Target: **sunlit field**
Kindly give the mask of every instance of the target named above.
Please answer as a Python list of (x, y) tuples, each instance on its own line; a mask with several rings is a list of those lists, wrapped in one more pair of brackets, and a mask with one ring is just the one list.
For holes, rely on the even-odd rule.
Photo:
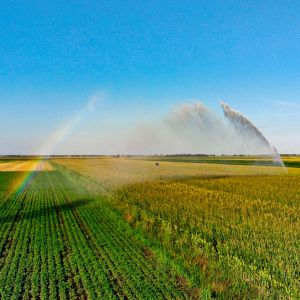
[(191, 157), (185, 157), (181, 158), (143, 157), (127, 158), (121, 157), (119, 158), (81, 158), (67, 159), (69, 158), (54, 159), (53, 161), (63, 165), (83, 175), (89, 176), (96, 179), (108, 188), (117, 188), (124, 185), (137, 182), (153, 180), (161, 178), (163, 179), (182, 178), (197, 176), (206, 177), (224, 176), (245, 175), (268, 175), (285, 174), (285, 170), (279, 167), (271, 166), (261, 166), (256, 164), (256, 159), (252, 164), (235, 166), (229, 164), (221, 163), (216, 159), (217, 164), (210, 163), (214, 158), (209, 158), (210, 162), (198, 163), (198, 158), (195, 163), (190, 163)]
[[(172, 162), (168, 159), (154, 159), (102, 158), (100, 159), (63, 159), (55, 161), (79, 173), (92, 178), (101, 184), (108, 193), (108, 201), (132, 227), (147, 237), (157, 256), (169, 262), (193, 292), (195, 298), (210, 295), (222, 297), (295, 297), (299, 295), (300, 243), (300, 235), (298, 229), (300, 225), (300, 168), (288, 168), (288, 174), (283, 168), (256, 165), (257, 158), (253, 159), (253, 165), (222, 164), (185, 162), (188, 158), (176, 158), (177, 162)], [(295, 163), (299, 163), (299, 157), (284, 158)], [(242, 158), (226, 158), (230, 161)]]
[(158, 260), (143, 241), (142, 237), (136, 235), (126, 222), (121, 219), (106, 203), (101, 193), (91, 193), (87, 187), (91, 185), (87, 179), (75, 177), (70, 173), (57, 170), (47, 171), (16, 172), (14, 171), (0, 172), (0, 299), (144, 299), (148, 298), (173, 299), (178, 299), (187, 297), (185, 291), (179, 289), (176, 279), (176, 273), (166, 264)]
[[(62, 158), (49, 160), (1, 160), (0, 165), (0, 242), (0, 299), (79, 299), (199, 299), (220, 298), (299, 298), (300, 240), (300, 169), (279, 167), (256, 165), (257, 157), (252, 164), (236, 164), (188, 162), (186, 156), (172, 161), (168, 158), (141, 157), (129, 158)], [(297, 156), (284, 158), (298, 164)], [(225, 158), (231, 161), (241, 158)]]
[(33, 171), (47, 171), (52, 170), (52, 166), (46, 161), (32, 160), (2, 160), (0, 163), (0, 172), (3, 171), (9, 172), (18, 171), (28, 172)]

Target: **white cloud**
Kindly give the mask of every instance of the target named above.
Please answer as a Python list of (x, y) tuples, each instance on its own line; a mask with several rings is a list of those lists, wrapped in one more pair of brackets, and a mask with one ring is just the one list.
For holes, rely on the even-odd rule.
[(289, 108), (296, 108), (300, 109), (300, 103), (285, 101), (276, 100), (275, 102), (274, 100), (274, 103), (282, 107)]

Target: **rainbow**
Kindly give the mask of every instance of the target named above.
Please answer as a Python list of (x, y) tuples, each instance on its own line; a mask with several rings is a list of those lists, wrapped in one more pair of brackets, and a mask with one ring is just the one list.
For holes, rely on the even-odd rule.
[(22, 172), (20, 176), (16, 176), (16, 178), (9, 188), (8, 192), (8, 196), (16, 195), (20, 195), (28, 186), (37, 173), (44, 170), (44, 163), (45, 157), (49, 156), (67, 137), (70, 136), (76, 126), (88, 116), (88, 114), (93, 112), (97, 103), (103, 100), (104, 94), (98, 93), (89, 98), (89, 99), (82, 108), (71, 118), (65, 122), (49, 137), (44, 145), (38, 152), (38, 154), (42, 153), (43, 155), (30, 162), (31, 164), (29, 170)]
[(9, 189), (8, 193), (9, 197), (13, 195), (18, 195), (22, 193), (27, 187), (35, 176), (36, 176), (39, 171), (43, 171), (43, 162), (47, 156), (51, 154), (54, 149), (62, 142), (63, 142), (77, 124), (81, 117), (78, 113), (74, 118), (65, 123), (57, 130), (50, 137), (47, 142), (42, 148), (43, 149), (37, 152), (41, 153), (45, 153), (45, 155), (37, 158), (31, 161), (28, 170), (23, 171), (20, 176), (16, 176), (15, 180), (12, 183)]
[(37, 172), (42, 171), (43, 167), (43, 158), (38, 158), (33, 161), (30, 161), (30, 169), (26, 171), (20, 172), (20, 175), (15, 177), (15, 179), (10, 186), (8, 190), (8, 196), (10, 197), (13, 195), (17, 196), (21, 194), (26, 189), (28, 185), (35, 176), (36, 176)]

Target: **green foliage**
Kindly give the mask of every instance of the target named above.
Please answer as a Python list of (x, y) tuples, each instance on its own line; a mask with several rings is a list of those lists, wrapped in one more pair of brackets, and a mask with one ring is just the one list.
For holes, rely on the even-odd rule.
[[(130, 226), (119, 217), (99, 195), (96, 199), (95, 194), (88, 191), (87, 182), (94, 192), (95, 184), (91, 181), (66, 172), (52, 171), (54, 172), (39, 172), (22, 193), (12, 195), (8, 198), (3, 195), (0, 200), (0, 299), (107, 299), (164, 299), (185, 298), (184, 292), (177, 288), (176, 278), (167, 267), (159, 263), (156, 258), (146, 254), (152, 251), (145, 252), (145, 245), (135, 237)], [(6, 189), (5, 181), (9, 182), (18, 174), (6, 173), (1, 173), (1, 189)]]
[(186, 276), (196, 287), (200, 287), (203, 297), (211, 291), (210, 295), (222, 298), (279, 298), (296, 298), (300, 296), (299, 272), (300, 266), (300, 236), (299, 232), (300, 224), (300, 175), (285, 176), (253, 176), (218, 178), (205, 179), (201, 178), (178, 180), (160, 180), (126, 186), (113, 193), (111, 200), (112, 204), (123, 213), (124, 217), (134, 227), (139, 229), (171, 256), (177, 264), (182, 264)]
[[(51, 172), (37, 172), (23, 192), (11, 194), (11, 189), (27, 175), (22, 172), (0, 172), (0, 299), (151, 299), (270, 298), (300, 298), (299, 272), (300, 266), (299, 254), (300, 250), (300, 178), (299, 169), (289, 169), (289, 175), (265, 176), (244, 176), (257, 172), (250, 166), (241, 166), (205, 165), (164, 162), (158, 168), (150, 161), (117, 159), (97, 160), (62, 160), (67, 167), (52, 162), (56, 170)], [(297, 158), (288, 158), (291, 163), (297, 163)], [(231, 170), (231, 178), (225, 175)], [(269, 172), (265, 167), (257, 167)]]

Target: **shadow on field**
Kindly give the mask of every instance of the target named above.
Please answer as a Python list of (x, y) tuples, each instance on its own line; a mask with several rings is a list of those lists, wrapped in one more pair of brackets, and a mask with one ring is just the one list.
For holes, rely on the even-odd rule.
[(19, 208), (16, 212), (15, 214), (10, 214), (6, 216), (2, 216), (3, 214), (3, 208), (1, 209), (0, 214), (0, 226), (5, 223), (14, 222), (19, 222), (25, 220), (36, 219), (48, 216), (53, 214), (57, 214), (66, 212), (67, 211), (71, 211), (77, 208), (78, 207), (87, 205), (94, 201), (91, 199), (77, 199), (69, 203), (57, 204), (46, 206), (36, 209), (34, 209), (34, 208), (29, 211), (24, 212), (24, 200), (22, 202)]

